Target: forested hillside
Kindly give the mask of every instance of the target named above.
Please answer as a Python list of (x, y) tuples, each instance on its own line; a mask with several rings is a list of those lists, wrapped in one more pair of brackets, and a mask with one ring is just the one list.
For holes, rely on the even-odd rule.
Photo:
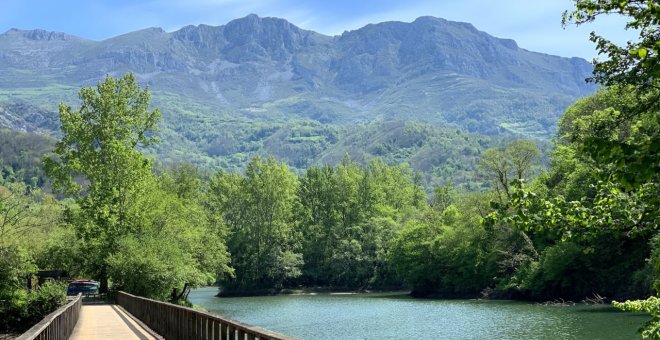
[[(164, 130), (160, 135), (161, 143), (144, 148), (145, 152), (155, 157), (159, 166), (171, 166), (184, 160), (193, 161), (198, 160), (195, 164), (206, 172), (216, 169), (242, 172), (251, 158), (258, 155), (266, 157), (272, 156), (287, 163), (294, 172), (301, 174), (309, 167), (327, 164), (336, 164), (346, 155), (363, 164), (377, 158), (389, 164), (407, 163), (422, 175), (424, 185), (429, 188), (441, 184), (452, 183), (458, 186), (476, 189), (484, 185), (474, 172), (477, 159), (484, 150), (512, 138), (508, 136), (493, 137), (470, 133), (458, 129), (437, 127), (430, 124), (408, 121), (395, 121), (349, 126), (331, 126), (312, 121), (297, 121), (286, 123), (256, 123), (218, 122), (213, 132), (207, 133), (200, 127), (185, 134), (190, 138), (207, 141), (188, 145), (188, 152), (181, 152), (167, 156), (170, 151), (186, 145), (186, 141), (175, 138)], [(14, 162), (21, 150), (36, 152), (36, 160), (50, 150), (44, 146), (31, 146), (33, 142), (17, 143), (23, 139), (48, 140), (53, 138), (33, 131), (29, 133), (12, 133), (7, 129), (3, 136), (8, 142), (6, 152), (17, 153), (6, 158), (4, 162)], [(24, 108), (19, 106), (6, 109), (19, 111)], [(548, 142), (538, 141), (539, 145), (547, 148)], [(13, 151), (16, 144), (23, 145), (19, 151)], [(202, 153), (195, 153), (196, 148), (202, 148)], [(12, 140), (14, 135), (19, 136), (17, 140)]]
[(41, 161), (44, 156), (53, 149), (55, 143), (54, 139), (38, 134), (17, 132), (7, 129), (0, 129), (0, 157), (0, 179), (11, 182), (18, 181), (22, 181), (34, 187), (43, 187), (46, 181), (45, 175), (43, 171)]

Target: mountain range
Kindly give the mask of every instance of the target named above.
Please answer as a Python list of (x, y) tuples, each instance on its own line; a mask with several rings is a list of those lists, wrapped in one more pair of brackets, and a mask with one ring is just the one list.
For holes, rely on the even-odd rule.
[[(514, 40), (493, 37), (470, 24), (422, 16), (411, 23), (389, 22), (374, 24), (333, 37), (302, 29), (283, 19), (250, 15), (221, 26), (187, 26), (173, 32), (151, 27), (97, 42), (59, 32), (11, 29), (0, 35), (0, 127), (44, 133), (57, 130), (56, 107), (60, 101), (76, 106), (78, 88), (95, 84), (107, 74), (119, 76), (126, 72), (134, 72), (141, 84), (149, 86), (153, 94), (152, 103), (165, 113), (160, 136), (164, 142), (153, 151), (164, 161), (188, 160), (222, 168), (240, 168), (251, 155), (262, 153), (281, 155), (299, 168), (337, 158), (329, 156), (344, 151), (359, 158), (377, 155), (368, 148), (358, 150), (346, 141), (369, 130), (377, 134), (383, 126), (414, 126), (413, 130), (428, 131), (427, 127), (456, 132), (460, 137), (486, 140), (484, 146), (508, 134), (548, 141), (555, 130), (555, 124), (567, 106), (580, 97), (592, 93), (596, 88), (583, 80), (591, 74), (592, 65), (580, 58), (566, 58), (528, 51), (518, 46)], [(384, 151), (388, 143), (396, 146), (401, 135), (395, 135), (378, 142), (370, 149)], [(414, 166), (414, 151), (406, 160)]]

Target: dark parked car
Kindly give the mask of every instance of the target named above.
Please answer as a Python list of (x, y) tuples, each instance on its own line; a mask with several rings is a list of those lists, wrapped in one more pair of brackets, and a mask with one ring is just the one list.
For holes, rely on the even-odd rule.
[(69, 280), (68, 283), (67, 295), (75, 295), (81, 293), (85, 295), (92, 294), (98, 294), (99, 283), (95, 281), (91, 280)]

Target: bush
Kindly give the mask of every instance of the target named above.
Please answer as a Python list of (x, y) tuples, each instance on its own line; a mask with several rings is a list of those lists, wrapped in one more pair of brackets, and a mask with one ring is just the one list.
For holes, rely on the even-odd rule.
[(54, 311), (61, 306), (64, 305), (67, 300), (66, 292), (67, 288), (66, 284), (57, 282), (48, 281), (37, 289), (28, 294), (26, 308), (26, 319), (37, 322), (50, 313)]
[(24, 282), (20, 279), (25, 277), (30, 273), (36, 270), (27, 251), (19, 247), (10, 246), (4, 248), (0, 247), (0, 330), (4, 330), (14, 328), (18, 325), (24, 323), (23, 319), (26, 314), (26, 309), (28, 293), (24, 288)]
[(23, 289), (19, 290), (5, 291), (0, 298), (0, 332), (5, 332), (9, 330), (20, 329), (23, 324), (27, 324), (23, 317), (26, 313), (27, 292)]
[(67, 300), (66, 293), (66, 285), (62, 283), (52, 282), (47, 282), (35, 290), (28, 292), (24, 288), (15, 289), (4, 296), (5, 300), (0, 307), (0, 330), (24, 331), (64, 304)]

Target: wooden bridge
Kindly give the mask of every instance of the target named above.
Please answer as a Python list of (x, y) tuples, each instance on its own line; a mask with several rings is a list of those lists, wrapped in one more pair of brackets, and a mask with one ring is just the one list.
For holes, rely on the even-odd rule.
[(81, 295), (76, 296), (66, 305), (47, 316), (39, 323), (19, 337), (18, 340), (46, 339), (83, 339), (87, 340), (102, 339), (174, 339), (191, 340), (195, 339), (222, 340), (251, 340), (255, 339), (266, 340), (289, 340), (293, 338), (258, 327), (249, 325), (217, 315), (181, 306), (136, 296), (123, 292), (117, 292), (117, 304), (83, 305)]

